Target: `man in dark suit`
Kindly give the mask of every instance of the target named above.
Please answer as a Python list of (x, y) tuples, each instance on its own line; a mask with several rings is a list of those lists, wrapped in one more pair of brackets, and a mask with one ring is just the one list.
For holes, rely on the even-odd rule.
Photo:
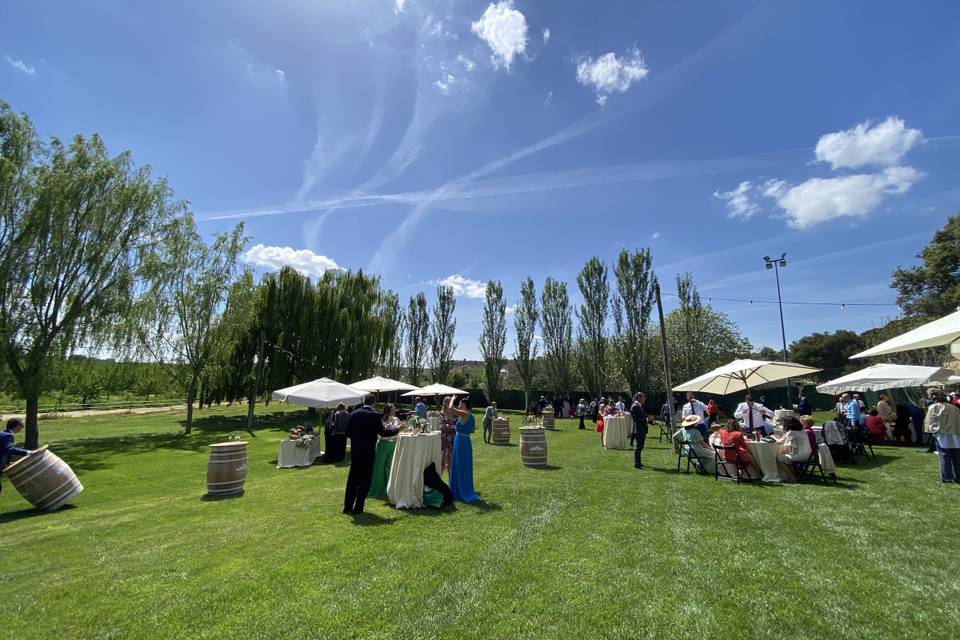
[(644, 468), (641, 461), (642, 454), (648, 430), (648, 419), (643, 404), (646, 396), (641, 392), (637, 392), (634, 397), (634, 401), (631, 407), (630, 412), (632, 419), (631, 440), (635, 441), (635, 447), (634, 464), (635, 468), (640, 469)]
[(367, 394), (364, 398), (363, 406), (350, 413), (346, 428), (351, 444), (351, 462), (346, 485), (343, 514), (363, 514), (364, 504), (371, 485), (377, 438), (379, 434), (385, 437), (397, 435), (399, 429), (384, 428), (381, 415), (372, 408), (374, 401), (374, 394)]

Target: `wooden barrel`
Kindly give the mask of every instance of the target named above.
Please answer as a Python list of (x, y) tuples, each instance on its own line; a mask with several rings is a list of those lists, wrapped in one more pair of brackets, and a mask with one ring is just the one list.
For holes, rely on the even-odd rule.
[(520, 427), (520, 454), (523, 465), (533, 467), (539, 467), (546, 466), (547, 462), (547, 443), (545, 433), (543, 429), (538, 427)]
[(551, 429), (551, 430), (555, 428), (555, 416), (554, 412), (552, 408), (548, 406), (544, 408), (541, 414), (542, 421), (544, 429)]
[(69, 466), (60, 458), (48, 450), (46, 445), (5, 468), (4, 472), (21, 495), (38, 509), (45, 511), (52, 511), (58, 509), (83, 490), (83, 486)]
[(207, 494), (213, 496), (221, 496), (242, 493), (247, 472), (247, 441), (229, 441), (229, 442), (210, 444), (210, 455), (207, 472)]
[(492, 442), (496, 445), (506, 445), (510, 443), (510, 426), (508, 418), (494, 418), (492, 426)]

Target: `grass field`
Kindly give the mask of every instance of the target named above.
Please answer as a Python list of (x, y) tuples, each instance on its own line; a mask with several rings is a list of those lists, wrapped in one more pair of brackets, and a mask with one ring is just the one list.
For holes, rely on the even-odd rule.
[(7, 638), (555, 638), (955, 638), (960, 617), (960, 487), (939, 484), (935, 457), (910, 448), (879, 447), (876, 462), (839, 468), (840, 485), (739, 486), (692, 475), (676, 475), (676, 456), (654, 436), (647, 440), (646, 471), (632, 469), (632, 451), (602, 451), (596, 434), (563, 419), (549, 436), (550, 468), (537, 470), (520, 466), (515, 417), (512, 447), (486, 446), (474, 435), (476, 483), (484, 502), (444, 511), (397, 511), (381, 500), (367, 502), (368, 515), (355, 518), (340, 514), (346, 465), (276, 470), (277, 440), (304, 414), (261, 411), (251, 442), (246, 494), (234, 500), (203, 501), (207, 446), (243, 425), (242, 408), (200, 412), (195, 434), (183, 437), (177, 414), (44, 421), (40, 437), (77, 472), (86, 488), (72, 507), (44, 516), (31, 511), (5, 478), (0, 503), (0, 578), (4, 587), (0, 618)]

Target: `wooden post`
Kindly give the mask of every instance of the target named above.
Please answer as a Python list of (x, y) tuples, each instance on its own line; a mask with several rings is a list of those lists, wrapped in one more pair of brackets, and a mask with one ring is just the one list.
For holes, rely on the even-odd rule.
[(662, 305), (659, 281), (655, 279), (654, 288), (658, 313), (662, 345), (664, 373), (667, 394), (668, 418), (668, 425), (671, 432), (673, 431), (674, 421), (674, 406), (670, 365), (666, 329)]
[(264, 350), (265, 336), (261, 334), (259, 341), (258, 355), (255, 370), (255, 376), (248, 402), (247, 427), (247, 431), (252, 431), (255, 406), (257, 396), (259, 388), (259, 384), (264, 362)]

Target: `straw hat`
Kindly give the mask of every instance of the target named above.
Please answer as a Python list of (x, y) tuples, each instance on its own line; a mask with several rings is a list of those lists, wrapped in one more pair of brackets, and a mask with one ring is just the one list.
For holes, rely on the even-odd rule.
[(696, 426), (696, 425), (700, 424), (702, 420), (699, 416), (695, 415), (690, 415), (683, 419), (681, 426), (686, 427)]

